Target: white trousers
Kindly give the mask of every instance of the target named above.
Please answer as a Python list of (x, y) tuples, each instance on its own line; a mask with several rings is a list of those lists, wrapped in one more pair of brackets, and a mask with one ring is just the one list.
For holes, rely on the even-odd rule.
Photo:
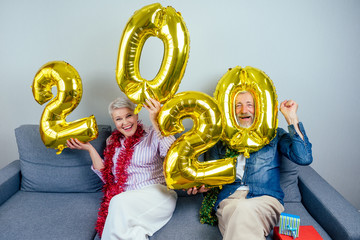
[(102, 239), (107, 240), (139, 240), (148, 239), (148, 237), (152, 235), (169, 221), (176, 207), (177, 195), (175, 191), (168, 189), (165, 185), (157, 184), (145, 187), (139, 190), (126, 191), (115, 196), (110, 200), (108, 215), (103, 229)]

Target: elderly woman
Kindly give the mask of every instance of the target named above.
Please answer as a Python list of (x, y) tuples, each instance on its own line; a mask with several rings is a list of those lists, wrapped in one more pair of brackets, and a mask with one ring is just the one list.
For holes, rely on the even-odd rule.
[(103, 191), (104, 197), (99, 212), (96, 228), (102, 239), (147, 239), (169, 221), (176, 206), (177, 194), (172, 190), (167, 189), (163, 173), (163, 159), (166, 155), (169, 148), (176, 138), (172, 136), (166, 137), (162, 136), (157, 123), (157, 116), (161, 108), (160, 103), (153, 99), (147, 100), (144, 106), (149, 112), (152, 127), (145, 127), (138, 120), (138, 115), (134, 114), (135, 105), (127, 98), (118, 98), (109, 105), (109, 113), (116, 127), (112, 134), (107, 140), (103, 159), (90, 143), (83, 143), (76, 139), (68, 139), (67, 144), (69, 148), (88, 151), (93, 162), (92, 169), (101, 178), (104, 183)]

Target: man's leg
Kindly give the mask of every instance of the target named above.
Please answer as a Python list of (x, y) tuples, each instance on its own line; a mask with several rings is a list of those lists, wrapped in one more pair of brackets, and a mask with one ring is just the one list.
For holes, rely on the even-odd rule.
[(223, 236), (223, 240), (236, 239), (238, 240), (243, 239), (247, 240), (252, 239), (264, 239), (270, 232), (279, 220), (279, 216), (284, 209), (281, 203), (275, 198), (268, 196), (263, 196), (249, 199), (245, 199), (248, 191), (236, 191), (236, 192), (220, 203), (216, 214), (219, 220), (219, 228)]

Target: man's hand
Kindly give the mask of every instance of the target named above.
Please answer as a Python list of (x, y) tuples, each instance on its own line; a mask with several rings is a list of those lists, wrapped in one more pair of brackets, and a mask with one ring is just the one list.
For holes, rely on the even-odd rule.
[(291, 100), (284, 100), (280, 105), (280, 110), (283, 115), (288, 123), (289, 125), (294, 124), (294, 125), (298, 123), (298, 119), (297, 114), (298, 105), (295, 101)]
[(203, 184), (198, 190), (196, 186), (192, 188), (190, 188), (187, 190), (187, 194), (190, 195), (196, 195), (198, 193), (202, 193), (206, 192), (210, 190), (210, 188), (206, 188)]
[(303, 135), (300, 130), (298, 126), (299, 121), (298, 118), (297, 113), (298, 105), (295, 101), (291, 100), (284, 100), (280, 105), (280, 112), (282, 113), (286, 120), (289, 125), (294, 125), (296, 131), (302, 139), (304, 139)]

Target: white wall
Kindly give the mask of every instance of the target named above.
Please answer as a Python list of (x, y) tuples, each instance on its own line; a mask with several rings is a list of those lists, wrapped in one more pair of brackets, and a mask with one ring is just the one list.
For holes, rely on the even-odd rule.
[[(359, 126), (358, 121), (360, 117), (359, 105), (360, 29), (360, 0), (328, 0), (278, 1), (256, 0), (252, 1), (232, 0), (225, 1), (197, 0), (160, 1), (164, 7), (169, 5), (181, 12), (190, 33), (190, 55), (185, 74), (178, 92), (194, 90), (212, 94), (218, 81), (228, 68), (239, 65), (256, 67), (266, 72), (274, 81), (280, 101), (291, 97), (299, 103), (299, 118), (303, 121), (313, 146), (314, 162), (312, 166), (356, 207), (360, 210), (360, 180), (358, 176), (360, 168)], [(38, 124), (44, 107), (35, 102), (30, 87), (37, 69), (50, 60), (65, 60), (77, 69), (83, 81), (83, 97), (78, 107), (66, 120), (71, 121), (94, 114), (98, 123), (111, 124), (106, 110), (108, 103), (121, 93), (114, 78), (119, 42), (127, 20), (136, 10), (152, 2), (143, 0), (133, 1), (126, 0), (48, 1), (28, 1), (0, 0), (0, 82), (1, 86), (0, 103), (0, 135), (0, 168), (18, 157), (13, 129), (22, 124)], [(145, 46), (141, 63), (143, 76), (150, 79), (156, 74), (162, 58), (163, 49), (160, 39), (149, 39)], [(280, 115), (280, 126), (285, 127), (285, 122)], [(142, 112), (143, 119), (148, 117)]]

